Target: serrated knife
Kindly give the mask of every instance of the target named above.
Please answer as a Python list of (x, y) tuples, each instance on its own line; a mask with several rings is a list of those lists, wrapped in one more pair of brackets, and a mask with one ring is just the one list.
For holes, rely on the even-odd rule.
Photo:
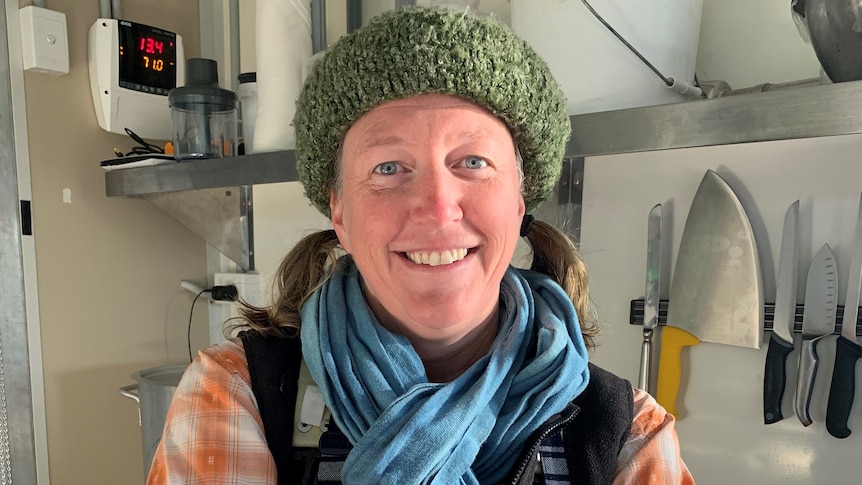
[(799, 375), (797, 384), (795, 404), (796, 414), (804, 426), (809, 426), (812, 422), (809, 412), (809, 408), (819, 361), (816, 346), (820, 339), (833, 333), (837, 306), (837, 267), (832, 250), (828, 244), (824, 244), (819, 250), (812, 261), (807, 275), (802, 332), (802, 344), (799, 361)]
[(862, 356), (862, 346), (859, 345), (856, 334), (858, 311), (860, 300), (860, 286), (862, 286), (862, 200), (861, 198), (856, 222), (847, 289), (841, 328), (841, 334), (836, 342), (836, 355), (826, 414), (826, 426), (829, 433), (838, 438), (846, 438), (852, 433), (847, 424), (853, 403), (856, 377), (855, 370), (856, 361)]
[(658, 310), (660, 294), (661, 264), (661, 238), (662, 204), (657, 204), (649, 211), (647, 234), (647, 259), (644, 310), (643, 329), (643, 339), (641, 351), (641, 362), (638, 387), (648, 393), (653, 394), (653, 390), (649, 388), (652, 371), (652, 340), (654, 329), (658, 323)]
[(783, 419), (782, 402), (786, 385), (786, 358), (793, 349), (793, 331), (797, 299), (798, 275), (798, 233), (799, 201), (797, 200), (787, 209), (784, 220), (776, 287), (775, 305), (772, 334), (770, 340), (765, 364), (763, 398), (764, 424), (771, 424)]

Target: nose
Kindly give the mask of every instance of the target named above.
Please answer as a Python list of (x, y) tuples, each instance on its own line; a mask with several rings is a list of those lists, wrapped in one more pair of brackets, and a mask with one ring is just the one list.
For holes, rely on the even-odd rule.
[(463, 214), (461, 206), (463, 195), (463, 188), (458, 178), (444, 168), (435, 168), (426, 172), (415, 180), (414, 195), (412, 199), (411, 216), (415, 222), (431, 225), (436, 228), (441, 228), (462, 218)]

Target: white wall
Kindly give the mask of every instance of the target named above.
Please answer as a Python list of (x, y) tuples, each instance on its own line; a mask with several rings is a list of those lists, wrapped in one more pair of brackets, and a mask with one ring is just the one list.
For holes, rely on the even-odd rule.
[[(760, 254), (766, 302), (774, 302), (775, 276), (785, 210), (795, 200), (800, 199), (800, 240), (799, 303), (803, 302), (808, 264), (820, 245), (829, 242), (838, 263), (839, 305), (844, 303), (854, 226), (862, 184), (862, 166), (858, 162), (862, 135), (844, 136), (594, 157), (586, 160), (581, 248), (590, 276), (590, 294), (604, 331), (593, 361), (635, 383), (638, 375), (642, 327), (629, 324), (629, 301), (644, 298), (647, 214), (654, 204), (663, 202), (666, 236), (675, 256), (692, 198), (707, 168), (718, 171), (736, 191), (751, 220)], [(735, 483), (765, 485), (795, 483), (843, 483), (858, 473), (858, 456), (862, 446), (862, 390), (858, 387), (849, 426), (855, 432), (845, 440), (834, 439), (825, 429), (824, 420), (834, 358), (835, 337), (825, 338), (817, 348), (821, 358), (811, 406), (812, 426), (804, 428), (792, 410), (799, 342), (796, 349), (788, 358), (788, 377), (783, 409), (784, 420), (768, 426), (763, 424), (762, 395), (766, 346), (759, 350), (704, 343), (683, 352), (683, 381), (677, 406), (682, 416), (677, 426), (684, 457), (700, 485)], [(668, 299), (674, 257), (664, 263), (662, 298)], [(661, 330), (654, 342), (660, 343)]]

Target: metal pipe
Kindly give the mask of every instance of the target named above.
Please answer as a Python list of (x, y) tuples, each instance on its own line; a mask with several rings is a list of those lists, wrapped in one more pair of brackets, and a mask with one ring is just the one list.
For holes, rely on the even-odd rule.
[(327, 42), (326, 27), (326, 21), (325, 0), (311, 0), (311, 29), (313, 54), (325, 50)]
[(362, 26), (362, 9), (361, 0), (347, 0), (346, 5), (347, 11), (346, 15), (347, 23), (347, 33), (350, 33)]
[(111, 0), (111, 6), (112, 18), (118, 19), (122, 19), (121, 6), (121, 0)]
[(239, 84), (238, 77), (241, 70), (240, 24), (239, 0), (230, 0), (229, 4), (230, 40), (229, 38), (230, 51), (229, 55), (230, 63), (230, 82), (225, 84), (231, 90), (236, 92)]
[(111, 11), (111, 0), (100, 0), (100, 18), (106, 18), (108, 19), (113, 18)]
[(729, 90), (719, 94), (720, 97), (724, 97), (743, 94), (758, 93), (783, 89), (797, 88), (818, 86), (822, 84), (820, 78), (808, 78), (810, 79), (805, 79), (780, 83), (764, 83), (749, 87)]

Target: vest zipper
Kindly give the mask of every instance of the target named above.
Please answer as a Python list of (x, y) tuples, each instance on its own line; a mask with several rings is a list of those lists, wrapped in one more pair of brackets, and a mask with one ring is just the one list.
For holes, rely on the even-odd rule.
[(548, 424), (547, 428), (541, 431), (531, 444), (528, 453), (526, 453), (516, 469), (516, 472), (510, 482), (511, 485), (516, 485), (525, 471), (527, 467), (532, 461), (533, 456), (536, 454), (541, 443), (543, 441), (557, 431), (567, 426), (576, 418), (579, 413), (580, 407), (572, 405), (568, 413), (557, 421)]

